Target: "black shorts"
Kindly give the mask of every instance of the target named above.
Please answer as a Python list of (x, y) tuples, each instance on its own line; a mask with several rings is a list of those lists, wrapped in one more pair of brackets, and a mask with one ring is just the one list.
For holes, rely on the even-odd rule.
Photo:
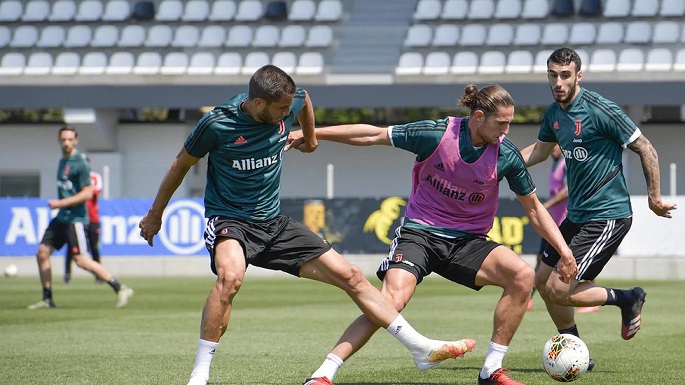
[(403, 227), (399, 227), (396, 231), (396, 237), (393, 241), (387, 258), (383, 260), (377, 272), (378, 278), (383, 279), (387, 270), (394, 268), (400, 268), (413, 274), (417, 279), (417, 284), (422, 282), (423, 278), (433, 272), (449, 280), (479, 291), (482, 287), (475, 284), (476, 275), (488, 254), (500, 244), (475, 236), (468, 236), (456, 238), (449, 238), (436, 235), (430, 232), (418, 229)]
[(252, 265), (273, 270), (280, 270), (295, 276), (299, 276), (299, 270), (307, 262), (322, 255), (331, 249), (330, 244), (303, 225), (286, 216), (279, 215), (273, 219), (265, 222), (250, 222), (218, 216), (209, 219), (204, 235), (205, 243), (210, 255), (210, 266), (213, 273), (217, 275), (214, 257), (214, 247), (217, 238), (229, 238), (237, 240), (242, 246), (246, 261), (246, 265)]
[[(559, 228), (564, 238), (575, 257), (578, 267), (578, 273), (575, 278), (579, 280), (592, 280), (596, 278), (616, 251), (621, 242), (628, 232), (632, 223), (632, 217), (613, 220), (607, 220), (591, 221), (581, 224), (574, 223), (567, 219), (563, 221)], [(560, 258), (558, 251), (549, 245), (542, 256), (542, 262), (554, 268)]]
[(78, 222), (72, 223), (70, 224), (61, 222), (54, 218), (50, 223), (43, 236), (41, 243), (51, 247), (58, 251), (65, 244), (67, 244), (69, 253), (73, 255), (78, 255), (87, 251), (87, 238), (85, 228), (88, 225)]

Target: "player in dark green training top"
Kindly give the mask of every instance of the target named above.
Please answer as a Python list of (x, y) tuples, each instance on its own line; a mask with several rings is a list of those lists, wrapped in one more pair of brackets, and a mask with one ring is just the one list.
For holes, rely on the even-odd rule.
[(60, 248), (66, 244), (78, 266), (88, 271), (101, 280), (109, 283), (118, 296), (117, 308), (125, 307), (133, 294), (133, 290), (121, 284), (99, 263), (91, 259), (87, 251), (87, 245), (85, 227), (88, 223), (88, 217), (85, 202), (92, 198), (92, 190), (89, 165), (76, 148), (78, 141), (78, 134), (74, 128), (67, 126), (60, 128), (58, 136), (62, 151), (62, 157), (59, 162), (57, 174), (57, 187), (59, 199), (48, 201), (50, 209), (59, 209), (57, 216), (51, 221), (45, 232), (36, 255), (43, 292), (42, 300), (35, 304), (29, 306), (29, 309), (55, 308), (55, 304), (52, 297), (52, 274), (50, 257), (53, 251)]
[(154, 236), (160, 231), (163, 211), (190, 168), (208, 153), (208, 165), (205, 198), (206, 215), (209, 219), (205, 233), (205, 242), (210, 255), (210, 265), (217, 278), (204, 307), (195, 365), (188, 385), (206, 385), (213, 355), (220, 339), (227, 329), (233, 300), (240, 288), (248, 265), (254, 265), (324, 282), (342, 288), (375, 324), (382, 326), (410, 350), (417, 366), (421, 367), (462, 354), (460, 341), (448, 342), (429, 339), (418, 333), (365, 277), (359, 268), (350, 264), (326, 242), (303, 225), (281, 214), (279, 208), (280, 181), (284, 149), (293, 121), (297, 117), (307, 140), (299, 149), (304, 152), (313, 152), (317, 147), (312, 104), (305, 90), (297, 88), (292, 78), (278, 67), (268, 65), (257, 70), (250, 80), (248, 93), (240, 94), (206, 114), (198, 123), (162, 180), (158, 193), (148, 213), (140, 222), (141, 235), (152, 246)]
[(569, 197), (567, 219), (559, 226), (577, 261), (578, 275), (569, 283), (561, 282), (555, 269), (559, 256), (552, 247), (546, 249), (542, 265), (536, 275), (536, 287), (545, 301), (551, 317), (560, 333), (579, 334), (575, 323), (573, 307), (604, 305), (614, 305), (621, 308), (622, 318), (621, 336), (630, 340), (640, 328), (641, 310), (647, 293), (640, 287), (624, 290), (601, 287), (591, 282), (598, 275), (617, 249), (630, 227), (632, 219), (630, 200), (622, 170), (622, 152), (626, 147), (640, 156), (647, 185), (650, 209), (657, 215), (669, 218), (676, 206), (662, 201), (660, 191), (660, 177), (657, 152), (635, 124), (626, 116), (616, 104), (580, 86), (582, 75), (580, 58), (573, 49), (562, 48), (553, 52), (547, 61), (549, 83), (556, 102), (548, 108), (541, 126), (537, 142), (522, 151), (526, 164), (531, 166), (546, 159), (556, 144), (560, 145), (566, 160)]

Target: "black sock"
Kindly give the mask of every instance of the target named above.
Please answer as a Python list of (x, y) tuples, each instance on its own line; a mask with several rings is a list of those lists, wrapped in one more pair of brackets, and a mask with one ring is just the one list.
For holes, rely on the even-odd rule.
[(565, 329), (558, 329), (559, 334), (571, 334), (575, 336), (580, 338), (579, 335), (578, 328), (577, 330), (577, 325), (573, 325), (571, 328)]
[(43, 288), (43, 300), (52, 300), (52, 289), (50, 288)]
[(607, 302), (603, 305), (613, 305), (617, 306), (622, 307), (629, 305), (632, 301), (632, 294), (631, 290), (626, 290), (606, 288), (607, 292)]
[(531, 291), (531, 297), (535, 294), (536, 290), (536, 289), (534, 286)]
[(117, 294), (118, 293), (121, 287), (120, 283), (115, 279), (117, 278), (112, 277), (112, 278), (108, 283), (114, 290)]

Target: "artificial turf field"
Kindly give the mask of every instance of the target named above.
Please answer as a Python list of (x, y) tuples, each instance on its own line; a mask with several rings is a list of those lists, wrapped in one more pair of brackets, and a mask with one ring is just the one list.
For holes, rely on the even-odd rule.
[[(95, 284), (92, 279), (78, 278), (67, 286), (57, 280), (53, 286), (57, 309), (28, 311), (25, 307), (41, 299), (38, 277), (0, 278), (0, 384), (186, 384), (193, 365), (199, 330), (200, 313), (214, 278), (129, 278), (121, 280), (136, 290), (128, 308), (114, 309), (116, 298), (109, 286)], [(295, 278), (247, 278), (235, 301), (228, 332), (224, 336), (213, 360), (210, 384), (299, 384), (318, 367), (343, 330), (360, 312), (342, 291), (321, 283)], [(380, 384), (384, 385), (465, 384), (474, 385), (484, 359), (491, 333), (493, 309), (501, 293), (497, 288), (486, 288), (477, 293), (439, 278), (423, 281), (403, 315), (420, 331), (431, 338), (450, 339), (473, 338), (478, 342), (474, 351), (457, 360), (448, 360), (434, 370), (423, 372), (417, 370), (408, 351), (385, 331), (379, 331), (363, 349), (345, 363), (335, 379), (336, 385)], [(632, 341), (623, 341), (620, 336), (620, 313), (617, 307), (604, 307), (597, 313), (577, 315), (579, 330), (597, 364), (595, 370), (578, 380), (576, 384), (599, 385), (650, 385), (683, 384), (685, 362), (685, 282), (665, 281), (640, 281), (648, 294), (643, 313), (642, 329)], [(556, 332), (540, 298), (536, 297), (534, 309), (527, 313), (504, 360), (513, 378), (528, 385), (554, 384), (541, 367), (540, 351), (545, 341)], [(602, 285), (624, 288), (634, 286), (634, 282), (604, 280)], [(369, 278), (378, 286), (377, 278)]]

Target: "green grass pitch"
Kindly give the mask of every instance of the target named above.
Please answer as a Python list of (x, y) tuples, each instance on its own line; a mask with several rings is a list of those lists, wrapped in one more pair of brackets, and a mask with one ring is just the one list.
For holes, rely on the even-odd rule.
[[(54, 294), (58, 309), (30, 311), (25, 307), (41, 298), (38, 277), (0, 278), (0, 384), (129, 384), (185, 384), (193, 365), (202, 306), (213, 283), (213, 278), (130, 278), (121, 280), (137, 291), (127, 309), (114, 309), (116, 298), (108, 285), (96, 285), (92, 279), (81, 278), (68, 285), (55, 281)], [(299, 384), (318, 367), (345, 327), (360, 313), (342, 291), (321, 283), (289, 277), (246, 279), (236, 299), (229, 329), (222, 340), (213, 361), (210, 384)], [(416, 370), (408, 351), (385, 331), (379, 331), (365, 347), (342, 367), (335, 379), (336, 385), (379, 384), (383, 385), (474, 384), (484, 359), (491, 333), (492, 312), (501, 292), (493, 287), (477, 293), (440, 278), (424, 280), (403, 314), (419, 331), (432, 338), (447, 339), (474, 338), (478, 343), (473, 352), (457, 360), (449, 360), (428, 373)], [(640, 281), (648, 293), (643, 315), (642, 329), (632, 341), (623, 341), (620, 336), (620, 313), (617, 307), (604, 307), (597, 313), (576, 315), (579, 330), (597, 364), (596, 368), (575, 383), (589, 385), (651, 385), (682, 384), (685, 349), (685, 282), (663, 281)], [(556, 332), (540, 298), (536, 296), (534, 309), (527, 313), (504, 361), (513, 378), (528, 385), (554, 384), (540, 364), (540, 352), (544, 342)], [(633, 281), (598, 281), (603, 285), (625, 288), (633, 286)], [(370, 278), (375, 285), (379, 285), (377, 278)]]

